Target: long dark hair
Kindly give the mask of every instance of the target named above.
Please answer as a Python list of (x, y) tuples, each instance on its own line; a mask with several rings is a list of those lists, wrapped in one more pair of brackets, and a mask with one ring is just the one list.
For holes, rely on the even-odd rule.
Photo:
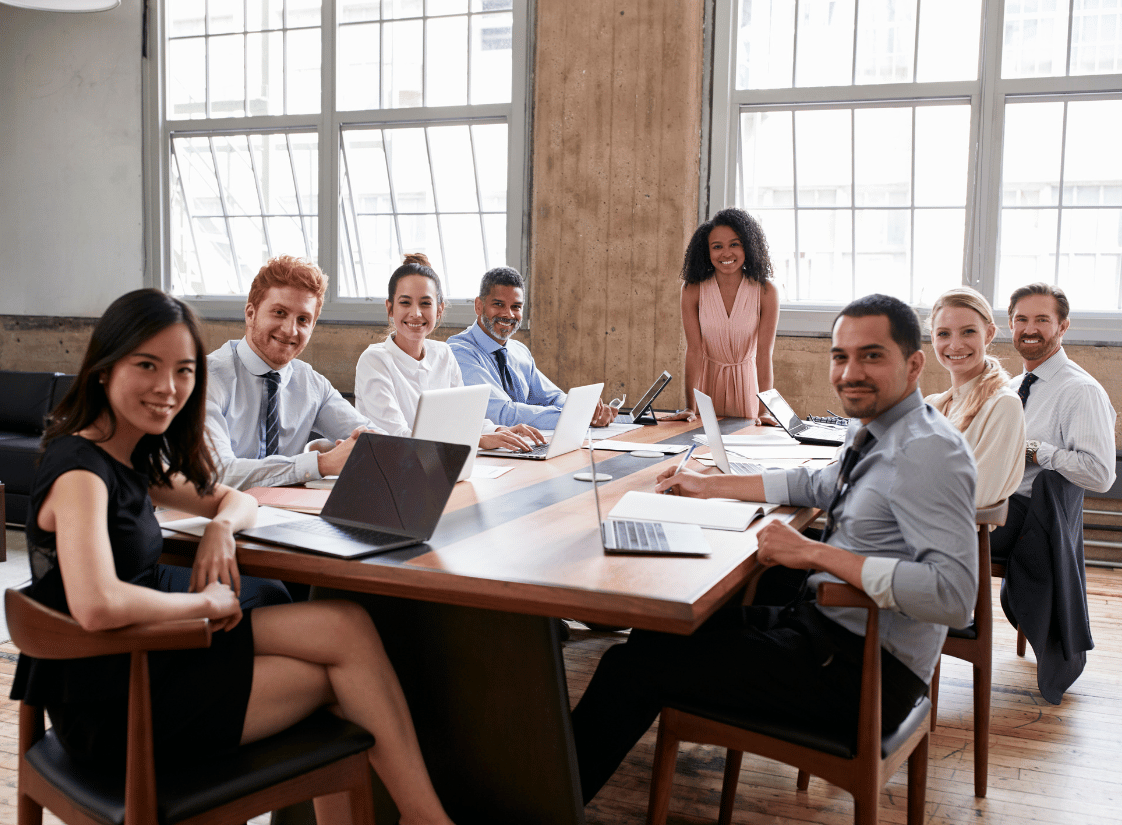
[(680, 276), (687, 284), (701, 283), (714, 275), (709, 248), (709, 234), (718, 226), (725, 226), (733, 230), (740, 239), (745, 255), (743, 277), (763, 284), (771, 278), (773, 271), (767, 241), (758, 221), (740, 208), (727, 208), (720, 211), (710, 220), (700, 225), (693, 235), (687, 247)]
[(182, 474), (204, 496), (215, 489), (216, 468), (204, 435), (207, 363), (197, 315), (185, 303), (157, 289), (141, 289), (125, 294), (110, 305), (95, 326), (78, 375), (66, 395), (51, 414), (43, 440), (44, 445), (58, 437), (77, 433), (93, 425), (104, 413), (108, 415), (109, 431), (105, 441), (116, 432), (117, 421), (103, 385), (115, 364), (165, 329), (176, 324), (184, 324), (195, 345), (195, 386), (186, 403), (162, 435), (142, 435), (131, 457), (133, 468), (147, 477), (151, 486), (170, 486), (172, 474)]

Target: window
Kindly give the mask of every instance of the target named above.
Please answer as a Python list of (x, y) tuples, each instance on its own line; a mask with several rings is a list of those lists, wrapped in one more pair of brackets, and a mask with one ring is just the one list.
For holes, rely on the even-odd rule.
[(710, 214), (728, 203), (743, 207), (759, 219), (768, 239), (784, 309), (780, 325), (786, 332), (822, 331), (840, 304), (873, 291), (892, 293), (923, 309), (948, 287), (967, 282), (988, 294), (1000, 315), (1013, 288), (1037, 279), (1060, 284), (1088, 322), (1078, 326), (1095, 340), (1122, 340), (1117, 322), (1122, 301), (1122, 159), (1114, 147), (1122, 130), (1122, 0), (716, 0), (713, 88), (727, 88), (727, 104), (713, 103), (709, 190)]
[(332, 278), (326, 317), (370, 319), (362, 304), (384, 298), (385, 283), (406, 252), (424, 251), (443, 278), (450, 302), (468, 305), (486, 268), (506, 264), (521, 266), (524, 180), (526, 44), (526, 5), (509, 0), (180, 0), (159, 4), (159, 58), (149, 83), (149, 98), (160, 118), (151, 148), (159, 216), (150, 228), (167, 288), (217, 310), (238, 313), (252, 277), (268, 257), (285, 253), (314, 258)]

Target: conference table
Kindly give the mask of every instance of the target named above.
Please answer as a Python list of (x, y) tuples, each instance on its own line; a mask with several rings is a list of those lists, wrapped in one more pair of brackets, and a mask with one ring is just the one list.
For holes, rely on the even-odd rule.
[[(705, 558), (606, 555), (602, 550), (591, 484), (573, 477), (589, 468), (587, 448), (543, 462), (479, 457), (476, 466), (505, 465), (511, 468), (499, 477), (457, 483), (434, 536), (427, 543), (357, 560), (341, 560), (239, 538), (237, 559), (242, 573), (314, 585), (313, 598), (340, 596), (362, 602), (372, 614), (407, 696), (430, 773), (450, 815), (461, 825), (471, 822), (582, 825), (584, 818), (569, 716), (569, 704), (557, 617), (601, 624), (689, 634), (743, 589), (756, 569), (754, 533), (771, 519), (783, 519), (800, 530), (814, 518), (815, 511), (784, 507), (758, 520), (745, 532), (705, 530), (712, 554)], [(605, 515), (628, 490), (652, 491), (658, 474), (681, 459), (679, 455), (653, 459), (597, 449), (597, 473), (614, 477), (598, 485)], [(620, 436), (630, 442), (690, 444), (697, 425), (664, 421)], [(165, 561), (190, 565), (197, 539), (165, 530)], [(723, 419), (723, 433), (749, 432), (743, 419)], [(392, 808), (379, 799), (379, 822), (396, 821)]]

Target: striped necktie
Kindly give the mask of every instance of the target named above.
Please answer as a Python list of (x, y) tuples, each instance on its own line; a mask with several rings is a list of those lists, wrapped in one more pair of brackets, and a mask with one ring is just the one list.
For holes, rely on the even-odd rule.
[(1033, 383), (1038, 380), (1038, 376), (1030, 372), (1025, 375), (1017, 392), (1021, 400), (1023, 408), (1025, 406)]
[(265, 435), (264, 443), (266, 456), (274, 455), (279, 452), (279, 398), (280, 374), (275, 371), (269, 371), (263, 377), (265, 381), (267, 391), (266, 396)]

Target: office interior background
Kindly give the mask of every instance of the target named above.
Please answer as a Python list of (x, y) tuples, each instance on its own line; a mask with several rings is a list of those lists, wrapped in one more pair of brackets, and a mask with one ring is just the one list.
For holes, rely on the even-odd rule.
[[(992, 299), (1001, 324), (1009, 291), (1033, 279), (1060, 283), (1073, 299), (1068, 353), (1103, 383), (1117, 409), (1122, 404), (1122, 2), (1106, 0), (615, 0), (125, 0), (113, 11), (78, 15), (0, 8), (0, 366), (7, 369), (76, 371), (93, 319), (122, 292), (154, 284), (189, 298), (204, 316), (209, 347), (241, 335), (245, 287), (267, 256), (284, 253), (313, 256), (331, 277), (331, 293), (305, 359), (348, 392), (360, 351), (386, 334), (383, 285), (404, 252), (425, 251), (446, 280), (445, 337), (472, 322), (471, 297), (484, 269), (506, 263), (527, 274), (529, 307), (521, 334), (543, 370), (562, 386), (605, 380), (605, 394), (637, 397), (663, 368), (676, 376), (661, 405), (682, 405), (684, 353), (678, 302), (682, 253), (698, 222), (725, 205), (741, 205), (760, 219), (769, 240), (783, 307), (775, 356), (776, 384), (801, 414), (824, 414), (834, 399), (826, 378), (830, 318), (850, 298), (878, 290), (904, 297), (922, 312), (948, 286), (969, 282)], [(921, 387), (933, 393), (950, 383), (931, 357)], [(994, 348), (1012, 373), (1020, 369), (1005, 329)]]

